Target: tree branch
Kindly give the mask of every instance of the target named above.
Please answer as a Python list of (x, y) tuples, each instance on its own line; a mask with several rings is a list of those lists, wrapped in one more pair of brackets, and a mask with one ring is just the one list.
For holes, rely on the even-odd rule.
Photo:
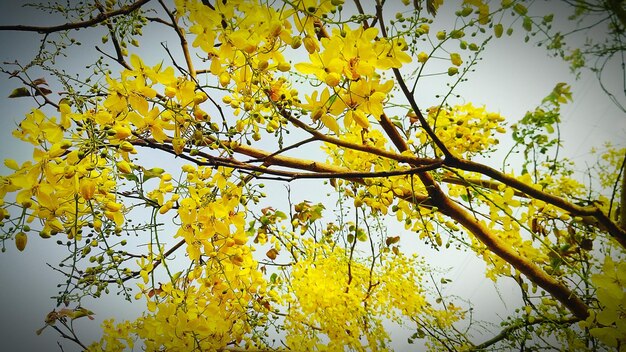
[(64, 24), (52, 26), (41, 26), (19, 25), (6, 25), (0, 26), (0, 30), (7, 31), (16, 31), (37, 32), (42, 34), (46, 34), (66, 30), (87, 28), (105, 21), (110, 18), (128, 14), (138, 9), (151, 0), (139, 0), (131, 4), (110, 12), (101, 13), (94, 17), (84, 21), (76, 22), (69, 22)]
[[(507, 262), (541, 287), (550, 293), (578, 317), (585, 319), (588, 315), (588, 307), (580, 298), (565, 285), (549, 275), (533, 262), (521, 256), (515, 249), (495, 235), (485, 226), (448, 197), (428, 172), (419, 172), (418, 176), (428, 192), (428, 202), (439, 209), (442, 213), (457, 221), (471, 233), (492, 252)], [(402, 91), (425, 131), (445, 156), (444, 163), (450, 166), (457, 167), (470, 165), (480, 170), (496, 173), (497, 171), (486, 166), (457, 158), (449, 151), (445, 145), (436, 135), (420, 111), (399, 70), (394, 67), (393, 72)], [(406, 143), (384, 114), (381, 118), (381, 125), (394, 144), (401, 152), (409, 149)], [(381, 24), (383, 23), (381, 2), (377, 1), (376, 12)], [(296, 125), (304, 125), (301, 121), (285, 116)], [(382, 36), (386, 37), (386, 29), (381, 25)], [(503, 177), (493, 177), (501, 182), (509, 184), (503, 181)], [(310, 133), (316, 132), (320, 134), (319, 139), (327, 137), (316, 131), (310, 131)], [(499, 176), (507, 176), (499, 172)], [(521, 184), (523, 183), (511, 178)], [(301, 128), (309, 127), (305, 125)]]
[[(232, 151), (254, 157), (264, 161), (268, 165), (274, 165), (310, 171), (309, 173), (304, 173), (281, 170), (271, 169), (265, 166), (258, 166), (247, 163), (231, 158), (216, 157), (202, 152), (197, 153), (199, 157), (206, 159), (206, 162), (184, 154), (177, 156), (199, 165), (210, 166), (220, 166), (229, 167), (240, 170), (245, 170), (285, 177), (287, 177), (289, 181), (297, 179), (327, 179), (331, 178), (356, 179), (398, 176), (415, 174), (439, 168), (443, 162), (442, 160), (436, 160), (432, 163), (401, 170), (373, 172), (367, 171), (356, 171), (311, 160), (281, 156), (274, 155), (267, 152), (247, 147), (239, 146), (235, 146)], [(173, 148), (166, 139), (163, 144), (151, 140), (133, 141), (135, 146), (143, 146), (166, 151), (170, 153), (174, 153)]]
[(303, 122), (298, 119), (293, 117), (286, 112), (281, 111), (281, 115), (298, 127), (303, 129), (319, 140), (325, 142), (349, 149), (356, 150), (387, 158), (393, 160), (410, 164), (416, 166), (430, 164), (435, 162), (441, 159), (429, 158), (422, 158), (411, 155), (400, 154), (385, 150), (376, 148), (369, 145), (359, 144), (352, 143), (341, 139), (329, 136), (309, 127)]
[(622, 0), (608, 0), (607, 3), (608, 6), (610, 11), (612, 11), (619, 20), (621, 22), (622, 26), (626, 27), (626, 11), (623, 6), (624, 1)]
[(523, 321), (509, 326), (505, 328), (492, 338), (484, 342), (469, 349), (469, 351), (481, 351), (505, 339), (510, 336), (510, 333), (516, 330), (530, 326), (547, 323), (553, 324), (566, 325), (570, 325), (579, 321), (579, 318), (571, 318), (556, 322), (551, 320), (541, 319), (537, 319), (533, 322)]
[(566, 306), (574, 315), (584, 320), (589, 314), (587, 305), (572, 291), (562, 283), (558, 281), (548, 274), (533, 262), (522, 256), (515, 249), (495, 235), (482, 223), (475, 219), (449, 198), (446, 197), (433, 203), (442, 213), (456, 220), (464, 227), (480, 240), (491, 251), (510, 264), (539, 286), (541, 287)]
[(167, 7), (163, 0), (157, 0), (167, 14), (171, 21), (171, 24), (179, 38), (180, 43), (188, 70), (188, 74), (195, 80), (196, 74), (193, 63), (188, 47), (188, 43), (186, 39), (185, 34), (182, 29), (178, 26), (177, 21), (174, 15)]
[(604, 229), (626, 249), (626, 230), (621, 228), (618, 224), (613, 221), (596, 206), (581, 206), (571, 203), (560, 197), (549, 194), (533, 187), (533, 185), (526, 184), (514, 178), (485, 165), (464, 159), (454, 158), (446, 158), (444, 162), (445, 165), (467, 171), (477, 172), (484, 175), (501, 182), (522, 192), (533, 198), (541, 200), (558, 207), (569, 212), (575, 216), (591, 216), (597, 219), (602, 228)]

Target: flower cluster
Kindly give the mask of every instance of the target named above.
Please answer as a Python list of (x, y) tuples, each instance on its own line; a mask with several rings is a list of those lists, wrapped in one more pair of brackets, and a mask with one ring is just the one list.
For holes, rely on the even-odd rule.
[[(435, 131), (438, 138), (447, 146), (448, 150), (458, 156), (469, 157), (486, 152), (491, 148), (498, 144), (498, 140), (495, 136), (495, 132), (504, 133), (505, 131), (502, 123), (505, 119), (497, 113), (488, 112), (484, 107), (475, 107), (470, 103), (463, 105), (455, 106), (451, 108), (435, 107), (428, 110), (428, 121)], [(425, 132), (420, 130), (415, 137), (423, 144), (428, 143), (429, 139)]]

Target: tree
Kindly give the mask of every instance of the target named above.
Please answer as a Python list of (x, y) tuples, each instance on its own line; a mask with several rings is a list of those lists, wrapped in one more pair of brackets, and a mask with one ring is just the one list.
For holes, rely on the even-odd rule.
[[(411, 342), (421, 340), (432, 350), (469, 350), (556, 347), (577, 350), (626, 349), (625, 228), (620, 224), (618, 171), (625, 151), (613, 148), (599, 161), (598, 188), (581, 183), (570, 162), (558, 156), (560, 107), (572, 99), (568, 84), (558, 83), (542, 102), (514, 124), (485, 107), (456, 103), (455, 88), (466, 81), (492, 37), (499, 38), (519, 22), (527, 29), (530, 16), (524, 2), (504, 1), (500, 5), (465, 0), (448, 29), (434, 32), (441, 1), (366, 4), (357, 0), (349, 6), (340, 0), (265, 2), (226, 0), (157, 2), (142, 0), (37, 6), (64, 15), (69, 22), (56, 26), (0, 26), (2, 30), (41, 32), (41, 48), (32, 62), (4, 67), (10, 79), (21, 82), (10, 97), (31, 97), (37, 107), (27, 114), (13, 135), (34, 146), (33, 160), (20, 163), (8, 158), (4, 164), (14, 172), (2, 178), (2, 243), (13, 241), (20, 252), (38, 235), (71, 251), (54, 269), (66, 275), (57, 299), (59, 307), (46, 316), (46, 326), (90, 351), (119, 350), (141, 346), (147, 350), (383, 350), (391, 343), (386, 324), (398, 324), (412, 330)], [(488, 340), (476, 341), (471, 307), (431, 286), (432, 268), (409, 248), (417, 240), (443, 253), (460, 247), (485, 260), (487, 278), (515, 281), (521, 293), (517, 308)], [(86, 302), (112, 290), (146, 304), (146, 313), (134, 321), (104, 321), (102, 339), (90, 345), (75, 335), (73, 320), (91, 315)], [(78, 29), (105, 31), (97, 60), (86, 63), (89, 72), (67, 72), (58, 67), (57, 60), (80, 41), (72, 37)], [(336, 198), (336, 206), (287, 197), (284, 209), (262, 192), (266, 184), (301, 186), (304, 179), (314, 179)], [(418, 82), (435, 72), (443, 74), (446, 92), (428, 108), (417, 106)], [(153, 32), (171, 31), (178, 42), (176, 49), (163, 41), (159, 59), (139, 55), (145, 26)], [(480, 161), (494, 153), (501, 137), (512, 139), (510, 155), (523, 153), (522, 165), (504, 162), (501, 170)], [(384, 226), (391, 221), (401, 222), (412, 235), (388, 235)], [(32, 70), (44, 71), (43, 78), (32, 78)]]

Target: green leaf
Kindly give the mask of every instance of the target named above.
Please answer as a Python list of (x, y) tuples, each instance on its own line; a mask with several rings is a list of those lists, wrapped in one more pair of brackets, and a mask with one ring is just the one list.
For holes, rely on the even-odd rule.
[(552, 22), (553, 20), (554, 15), (552, 14), (550, 14), (543, 17), (543, 23), (546, 24)]
[(25, 87), (22, 87), (14, 89), (8, 97), (10, 98), (14, 98), (31, 96), (30, 91)]
[(139, 182), (139, 180), (137, 176), (131, 173), (127, 174), (120, 174), (120, 176), (128, 180), (136, 182)]
[(144, 182), (148, 180), (156, 177), (160, 177), (160, 176), (165, 170), (161, 168), (155, 167), (156, 168), (146, 169), (143, 170), (144, 174), (143, 178)]
[(364, 230), (359, 229), (356, 234), (357, 240), (363, 242), (367, 241), (368, 237)]

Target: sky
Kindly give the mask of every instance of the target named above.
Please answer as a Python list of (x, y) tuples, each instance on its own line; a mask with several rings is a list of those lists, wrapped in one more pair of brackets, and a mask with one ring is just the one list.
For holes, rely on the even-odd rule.
[[(606, 140), (622, 144), (626, 139), (626, 119), (600, 90), (596, 78), (590, 74), (583, 74), (580, 79), (574, 80), (566, 63), (547, 56), (545, 50), (523, 42), (518, 36), (511, 39), (492, 40), (476, 70), (457, 92), (463, 100), (478, 105), (485, 104), (489, 110), (498, 112), (507, 118), (516, 119), (539, 104), (558, 81), (572, 84), (574, 102), (563, 106), (562, 114), (563, 155), (572, 158), (581, 169), (593, 160), (589, 152), (592, 145), (601, 146)], [(45, 315), (54, 308), (54, 301), (48, 298), (58, 293), (56, 285), (62, 278), (44, 263), (58, 263), (59, 246), (31, 235), (26, 251), (20, 254), (11, 243), (7, 243), (7, 253), (0, 253), (0, 307), (3, 313), (0, 319), (0, 343), (12, 351), (59, 350), (54, 344), (59, 336), (49, 328), (40, 336), (35, 336), (34, 331), (42, 327)], [(446, 276), (455, 281), (446, 288), (446, 294), (460, 294), (476, 303), (492, 304), (492, 309), (485, 310), (487, 316), (497, 321), (497, 316), (506, 313), (507, 307), (500, 299), (500, 295), (515, 296), (515, 288), (503, 284), (498, 292), (480, 271), (480, 264), (472, 253), (458, 253), (444, 256), (436, 255), (424, 246), (415, 248), (427, 257), (432, 265), (451, 268)], [(25, 161), (30, 155), (30, 149), (12, 138), (10, 133), (32, 105), (28, 99), (6, 99), (19, 82), (4, 75), (0, 77), (0, 159), (11, 158)], [(96, 320), (81, 322), (79, 331), (87, 342), (98, 338), (98, 323), (112, 315), (122, 319), (134, 317), (142, 308), (112, 296), (89, 308), (96, 311)], [(0, 31), (0, 62), (32, 57), (40, 38), (38, 34)], [(17, 6), (23, 2), (1, 1), (0, 6), (0, 24), (56, 24), (63, 21)], [(61, 63), (73, 68), (83, 66), (93, 58), (88, 53), (99, 40), (99, 35), (89, 29), (80, 32), (85, 50), (75, 51)], [(420, 82), (418, 104), (427, 105), (441, 91), (436, 78)], [(324, 201), (324, 192), (312, 192), (306, 181), (290, 185), (296, 198)], [(144, 30), (152, 41), (144, 47), (160, 49), (159, 42), (164, 38), (159, 34)], [(495, 166), (500, 165), (498, 159), (503, 156), (504, 148), (492, 160)], [(64, 342), (64, 351), (75, 351), (75, 346)], [(407, 232), (390, 223), (389, 231)], [(439, 10), (439, 17), (446, 16), (446, 7)], [(537, 6), (544, 6), (549, 10), (551, 5), (540, 2)], [(0, 174), (6, 174), (7, 170), (2, 164)], [(617, 82), (608, 80), (608, 84), (617, 86)], [(398, 341), (403, 337), (398, 332)], [(163, 55), (161, 51), (153, 55)]]

